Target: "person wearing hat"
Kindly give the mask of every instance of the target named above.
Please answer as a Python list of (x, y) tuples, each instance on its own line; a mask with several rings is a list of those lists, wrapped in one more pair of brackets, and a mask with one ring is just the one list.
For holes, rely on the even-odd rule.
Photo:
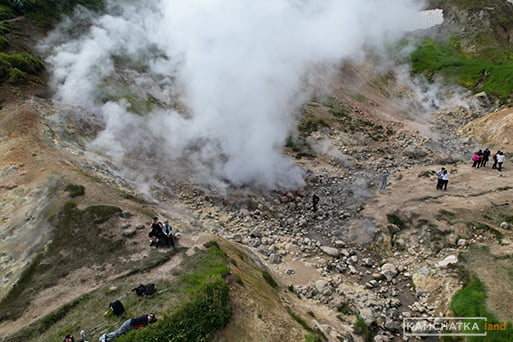
[(99, 340), (101, 342), (109, 342), (131, 330), (140, 328), (144, 327), (149, 324), (153, 323), (157, 321), (156, 314), (150, 313), (138, 317), (126, 320), (120, 327), (118, 330), (102, 335)]

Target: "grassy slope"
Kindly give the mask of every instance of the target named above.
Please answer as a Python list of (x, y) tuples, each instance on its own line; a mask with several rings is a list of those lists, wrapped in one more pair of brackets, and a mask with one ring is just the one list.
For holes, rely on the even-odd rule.
[[(436, 41), (428, 40), (423, 41), (414, 52), (411, 60), (414, 72), (425, 73), (430, 79), (435, 75), (441, 75), (451, 82), (455, 82), (475, 92), (485, 91), (490, 95), (497, 97), (504, 103), (511, 99), (513, 92), (513, 56), (511, 43), (503, 36), (498, 35), (500, 30), (509, 31), (513, 28), (513, 18), (511, 6), (505, 1), (494, 0), (490, 1), (478, 0), (454, 0), (450, 1), (430, 0), (431, 8), (443, 8), (446, 17), (450, 18), (449, 22), (442, 28), (443, 32)], [(451, 26), (453, 21), (465, 23), (465, 29)], [(483, 22), (489, 23), (488, 27)], [(483, 21), (481, 15), (485, 16)], [(466, 14), (461, 14), (463, 10)]]
[[(168, 275), (167, 279), (156, 283), (158, 292), (150, 297), (138, 297), (130, 290), (138, 285), (130, 276), (112, 282), (99, 289), (82, 296), (73, 302), (67, 304), (14, 335), (4, 339), (3, 342), (20, 341), (57, 341), (67, 334), (75, 334), (83, 328), (88, 332), (90, 340), (95, 340), (100, 334), (117, 329), (122, 322), (129, 318), (138, 316), (146, 312), (155, 312), (160, 319), (157, 323), (146, 329), (137, 330), (118, 340), (123, 341), (147, 341), (168, 341), (167, 336), (178, 336), (173, 341), (205, 340), (225, 324), (231, 313), (228, 297), (228, 287), (223, 278), (229, 271), (226, 257), (216, 242), (209, 242), (203, 248), (185, 259), (178, 268)], [(110, 302), (120, 298), (127, 311), (119, 317), (111, 315), (104, 316)]]
[[(451, 302), (451, 308), (455, 313), (457, 317), (487, 317), (487, 324), (502, 324), (494, 315), (489, 312), (486, 306), (486, 302), (487, 290), (481, 281), (477, 278), (475, 278), (454, 296)], [(485, 339), (490, 342), (505, 342), (513, 340), (513, 325), (508, 321), (506, 331), (488, 331), (486, 337), (478, 336), (468, 337), (468, 341), (482, 341)]]
[(487, 94), (499, 97), (503, 100), (510, 98), (513, 93), (513, 59), (507, 58), (499, 62), (494, 62), (488, 59), (478, 57), (474, 59), (467, 57), (460, 51), (447, 45), (435, 42), (431, 40), (424, 40), (422, 44), (411, 54), (412, 71), (416, 73), (425, 73), (428, 77), (428, 79), (432, 79), (434, 75), (441, 75), (451, 82), (455, 82), (476, 92), (485, 91)]

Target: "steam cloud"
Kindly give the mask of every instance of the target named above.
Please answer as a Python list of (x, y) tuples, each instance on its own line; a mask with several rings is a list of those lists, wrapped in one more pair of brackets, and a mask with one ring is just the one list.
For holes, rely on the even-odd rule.
[(413, 0), (330, 0), (324, 1), (300, 0), (251, 1), (247, 0), (152, 0), (109, 2), (106, 14), (99, 16), (82, 9), (61, 24), (44, 42), (49, 55), (47, 61), (51, 66), (57, 101), (80, 107), (103, 117), (104, 128), (89, 147), (97, 158), (104, 158), (138, 182), (147, 182), (155, 176), (170, 180), (181, 176), (193, 181), (219, 185), (249, 185), (267, 188), (291, 187), (303, 184), (302, 170), (281, 153), (284, 140), (297, 123), (297, 108), (309, 97), (307, 74), (323, 63), (333, 63), (360, 53), (363, 46), (377, 46), (398, 38), (402, 33), (425, 26), (420, 19), (421, 2)]

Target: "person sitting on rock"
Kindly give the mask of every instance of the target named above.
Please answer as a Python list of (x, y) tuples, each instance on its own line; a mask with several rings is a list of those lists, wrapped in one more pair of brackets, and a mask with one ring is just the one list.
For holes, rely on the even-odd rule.
[(101, 342), (109, 342), (133, 329), (138, 329), (144, 327), (157, 321), (155, 314), (149, 313), (135, 318), (126, 320), (120, 327), (120, 328), (113, 332), (108, 333), (101, 336), (99, 340)]
[(174, 235), (172, 230), (172, 226), (167, 219), (164, 223), (162, 231), (163, 232), (164, 240), (166, 244), (166, 247), (171, 247), (174, 249), (176, 249), (174, 241)]
[(153, 221), (151, 225), (151, 230), (148, 235), (150, 238), (150, 246), (158, 246), (159, 241), (163, 239), (164, 235), (162, 231), (163, 226), (161, 222), (158, 219), (158, 217), (154, 217)]

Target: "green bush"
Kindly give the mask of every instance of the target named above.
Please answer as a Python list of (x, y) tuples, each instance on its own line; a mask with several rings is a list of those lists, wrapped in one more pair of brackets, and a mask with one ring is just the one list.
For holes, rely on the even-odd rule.
[(9, 71), (8, 82), (12, 84), (18, 84), (26, 82), (28, 78), (28, 75), (24, 72), (16, 68), (11, 68)]
[(356, 318), (356, 321), (353, 327), (353, 330), (355, 334), (361, 336), (364, 341), (368, 342), (372, 341), (372, 334), (368, 326), (362, 317), (358, 315)]
[(0, 4), (0, 20), (5, 20), (13, 18), (16, 16), (16, 13), (9, 7)]
[(11, 65), (0, 57), (0, 81), (2, 81), (4, 80), (8, 77), (10, 69), (11, 69)]
[(16, 68), (27, 73), (33, 74), (37, 74), (43, 70), (44, 68), (43, 64), (36, 58), (31, 55), (27, 53), (23, 53), (11, 55), (3, 53), (0, 53), (0, 58), (5, 60), (10, 64), (12, 68)]
[(70, 197), (75, 197), (79, 196), (84, 195), (85, 191), (85, 187), (81, 185), (72, 184), (68, 184), (64, 190), (70, 193)]
[(399, 216), (398, 212), (393, 212), (395, 213), (390, 213), (386, 215), (388, 223), (393, 224), (400, 228), (401, 229), (405, 229), (406, 227), (406, 222)]
[(9, 41), (4, 37), (0, 36), (0, 51), (2, 51), (6, 49), (9, 45)]

